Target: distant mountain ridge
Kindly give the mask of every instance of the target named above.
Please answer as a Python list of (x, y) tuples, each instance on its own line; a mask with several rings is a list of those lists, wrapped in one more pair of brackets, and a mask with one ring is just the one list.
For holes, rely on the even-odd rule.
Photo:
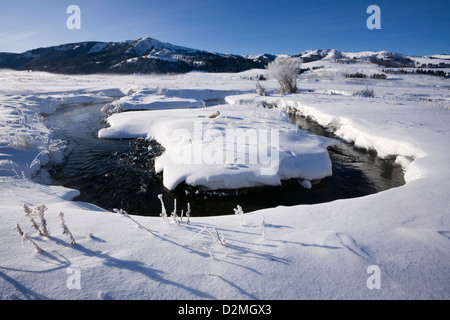
[(183, 73), (195, 70), (213, 72), (237, 72), (255, 68), (262, 68), (267, 63), (262, 55), (260, 59), (228, 54), (222, 54), (173, 45), (150, 38), (144, 38), (133, 41), (115, 42), (97, 42), (93, 41), (67, 44), (30, 50), (20, 54), (10, 53), (0, 53), (0, 68), (8, 68), (18, 70), (44, 71), (68, 74), (119, 73)]
[(418, 68), (422, 67), (429, 68), (450, 68), (450, 55), (445, 54), (425, 56), (409, 56), (398, 53), (387, 51), (380, 51), (376, 52), (372, 51), (354, 52), (343, 52), (333, 49), (320, 49), (318, 50), (309, 50), (293, 56), (301, 58), (304, 63), (322, 60), (333, 60), (339, 63), (347, 63), (368, 62), (389, 68)]
[[(19, 70), (43, 71), (67, 74), (83, 74), (110, 73), (129, 74), (138, 73), (142, 74), (155, 73), (185, 73), (191, 71), (220, 72), (238, 72), (258, 68), (263, 68), (278, 56), (271, 54), (266, 54), (255, 56), (228, 54), (224, 54), (179, 46), (164, 42), (151, 38), (140, 38), (142, 39), (119, 42), (98, 42), (94, 41), (66, 44), (30, 50), (23, 53), (0, 53), (0, 68)], [(419, 63), (415, 59), (396, 53), (386, 51), (376, 52), (345, 53), (332, 49), (321, 49), (319, 50), (309, 50), (293, 56), (302, 58), (303, 62), (311, 62), (321, 60), (336, 60), (337, 62), (350, 63), (363, 60), (369, 61), (387, 67), (417, 67)], [(450, 67), (450, 55), (436, 55), (435, 59), (445, 67)], [(429, 55), (428, 60), (434, 57)]]

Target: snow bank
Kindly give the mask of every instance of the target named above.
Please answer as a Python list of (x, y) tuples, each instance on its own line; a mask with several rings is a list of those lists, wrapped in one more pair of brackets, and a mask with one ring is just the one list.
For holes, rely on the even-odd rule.
[[(320, 180), (332, 174), (330, 161), (327, 148), (336, 142), (329, 139), (301, 132), (291, 122), (282, 110), (262, 108), (255, 105), (242, 105), (234, 106), (220, 105), (208, 108), (141, 112), (130, 112), (115, 114), (107, 119), (110, 127), (100, 130), (99, 137), (113, 139), (145, 137), (157, 141), (165, 148), (165, 153), (155, 161), (156, 172), (163, 172), (164, 184), (170, 191), (174, 189), (183, 181), (190, 185), (204, 187), (208, 189), (232, 189), (265, 185), (280, 185), (282, 180), (296, 178), (311, 180)], [(208, 116), (213, 114), (219, 116), (212, 118)]]
[(174, 89), (159, 86), (155, 88), (130, 88), (126, 91), (126, 95), (117, 99), (112, 102), (105, 105), (102, 110), (107, 114), (117, 113), (125, 111), (142, 110), (180, 109), (181, 108), (194, 108), (203, 106), (210, 100), (216, 100), (224, 98), (229, 95), (233, 94), (242, 93), (241, 91), (232, 90), (194, 89)]
[(167, 109), (180, 108), (198, 107), (202, 105), (202, 102), (195, 99), (187, 99), (176, 97), (168, 97), (162, 94), (158, 94), (153, 90), (139, 90), (138, 92), (134, 92), (130, 95), (105, 105), (102, 109), (105, 113), (115, 113), (124, 111), (137, 110)]
[[(255, 88), (255, 83), (239, 75), (194, 73), (178, 77), (67, 76), (36, 73), (0, 71), (0, 110), (2, 118), (0, 129), (0, 163), (2, 167), (0, 181), (1, 225), (0, 299), (196, 299), (291, 299), (450, 299), (450, 218), (448, 210), (450, 182), (449, 110), (430, 103), (449, 98), (448, 79), (428, 76), (399, 75), (396, 80), (351, 81), (326, 76), (327, 67), (299, 78), (299, 95), (270, 97), (337, 130), (345, 138), (366, 147), (370, 146), (385, 154), (396, 155), (396, 161), (408, 167), (406, 173), (412, 176), (404, 186), (364, 197), (314, 205), (272, 208), (249, 213), (240, 216), (198, 217), (192, 211), (189, 225), (185, 217), (180, 221), (180, 210), (188, 208), (177, 208), (178, 220), (155, 217), (132, 217), (107, 211), (89, 204), (70, 201), (78, 192), (61, 187), (39, 184), (21, 174), (46, 144), (34, 143), (30, 137), (48, 137), (50, 133), (36, 114), (47, 107), (33, 101), (38, 97), (43, 98), (113, 89), (128, 93), (159, 86), (205, 92), (212, 90), (248, 93)], [(23, 203), (32, 209), (43, 204), (48, 207), (45, 215), (51, 237), (39, 235), (24, 214)], [(130, 113), (142, 127), (123, 126), (124, 134), (149, 135), (138, 115), (153, 112), (162, 117), (172, 116), (160, 124), (160, 130), (170, 130), (161, 124), (175, 126), (176, 110), (153, 111)], [(203, 116), (204, 125), (225, 126), (223, 114), (232, 123), (237, 124), (224, 108), (218, 118), (207, 118), (215, 109), (191, 109), (192, 117)], [(334, 95), (330, 91), (353, 92), (367, 86), (375, 88), (375, 98)], [(61, 227), (58, 213), (63, 211), (66, 224), (76, 241), (74, 245)], [(261, 83), (269, 93), (277, 89), (277, 82), (270, 80)], [(333, 69), (345, 73), (346, 65), (328, 63)], [(272, 119), (246, 118), (255, 125)], [(29, 238), (23, 239), (16, 228), (18, 223)], [(29, 239), (43, 249), (38, 254)], [(19, 174), (7, 176), (13, 166)], [(379, 289), (372, 286), (379, 275)], [(168, 213), (174, 209), (173, 204), (166, 204)], [(197, 96), (178, 96), (202, 101)], [(253, 102), (260, 98), (253, 96), (246, 99)], [(110, 118), (112, 122), (122, 118), (118, 115)], [(250, 112), (250, 106), (243, 108), (242, 113)], [(274, 119), (274, 123), (282, 124), (281, 119)], [(180, 122), (184, 127), (186, 116)], [(156, 138), (159, 132), (150, 132)]]
[[(420, 177), (420, 172), (415, 165), (412, 165), (412, 159), (419, 159), (426, 156), (426, 152), (420, 149), (407, 139), (402, 132), (400, 135), (396, 127), (389, 127), (384, 123), (384, 119), (375, 113), (383, 112), (383, 107), (391, 109), (392, 106), (384, 102), (372, 101), (377, 109), (371, 109), (371, 116), (380, 121), (376, 130), (366, 119), (355, 119), (351, 114), (356, 114), (356, 110), (361, 108), (362, 103), (367, 104), (371, 102), (358, 99), (354, 99), (334, 97), (334, 104), (330, 107), (329, 101), (323, 102), (314, 101), (303, 96), (277, 97), (262, 97), (249, 94), (231, 96), (226, 98), (227, 102), (231, 104), (248, 103), (256, 103), (276, 106), (290, 112), (296, 112), (304, 116), (312, 119), (321, 125), (332, 129), (337, 137), (347, 142), (352, 143), (358, 148), (376, 151), (377, 155), (382, 158), (399, 158), (398, 163), (405, 168), (405, 177), (407, 182)], [(381, 131), (379, 129), (380, 125), (386, 128)], [(357, 111), (361, 114), (361, 109)], [(339, 110), (338, 114), (334, 111)], [(395, 135), (393, 131), (397, 131)], [(388, 136), (385, 132), (389, 132)]]
[[(90, 90), (86, 88), (77, 88), (77, 90), (63, 91), (49, 91), (44, 81), (43, 86), (45, 90), (29, 94), (17, 92), (17, 86), (3, 86), (10, 93), (0, 96), (0, 170), (1, 176), (15, 176), (29, 179), (36, 178), (48, 182), (48, 174), (41, 170), (41, 167), (46, 165), (50, 162), (55, 163), (62, 161), (64, 147), (64, 142), (54, 138), (51, 129), (46, 126), (43, 115), (55, 112), (58, 108), (74, 106), (82, 104), (98, 104), (111, 102), (115, 99), (124, 95), (120, 89), (112, 88)], [(14, 82), (20, 79), (32, 78), (31, 74), (24, 72), (13, 72), (13, 76), (9, 81)], [(8, 77), (11, 72), (3, 71)], [(34, 75), (40, 77), (41, 73)]]

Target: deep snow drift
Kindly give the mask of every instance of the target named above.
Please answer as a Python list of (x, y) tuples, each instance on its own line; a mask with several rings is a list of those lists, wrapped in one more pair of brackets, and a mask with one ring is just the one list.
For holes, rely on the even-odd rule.
[[(381, 73), (380, 67), (369, 63), (339, 64), (331, 60), (308, 63), (303, 66), (322, 66), (299, 77), (299, 94), (276, 95), (277, 82), (270, 80), (261, 82), (270, 95), (261, 97), (256, 95), (254, 76), (265, 72), (256, 70), (238, 74), (215, 74), (193, 73), (177, 76), (67, 76), (38, 73), (1, 71), (0, 84), (1, 139), (0, 162), (1, 232), (0, 295), (1, 299), (448, 299), (450, 295), (450, 222), (448, 209), (450, 182), (449, 102), (450, 98), (450, 80), (426, 75), (388, 75), (387, 79), (348, 79), (345, 74), (354, 72)], [(174, 216), (174, 203), (164, 203), (168, 218), (129, 216), (119, 211), (109, 212), (89, 204), (70, 201), (78, 191), (40, 183), (49, 177), (40, 167), (49, 161), (62, 161), (64, 142), (55, 140), (40, 115), (63, 107), (76, 108), (78, 103), (133, 104), (140, 93), (146, 106), (157, 98), (144, 92), (156, 92), (161, 100), (177, 98), (192, 102), (224, 97), (229, 104), (220, 106), (221, 117), (205, 119), (204, 125), (219, 128), (237, 125), (232, 118), (246, 112), (258, 114), (247, 123), (260, 129), (283, 123), (282, 109), (295, 110), (334, 130), (340, 138), (354, 142), (355, 146), (376, 150), (379, 156), (392, 158), (404, 167), (407, 183), (403, 186), (369, 196), (315, 205), (280, 207), (242, 214), (237, 211), (221, 217), (196, 217), (194, 211), (181, 219), (181, 209), (186, 214), (189, 208), (177, 208)], [(187, 113), (207, 117), (218, 108), (204, 109), (158, 110), (151, 119), (144, 116), (146, 111), (116, 114), (109, 118), (111, 127), (101, 134), (112, 133), (119, 127), (121, 133), (143, 135), (165, 143), (164, 123), (168, 132), (176, 126), (175, 117)], [(45, 203), (44, 215), (50, 236), (41, 235), (30, 225), (30, 216), (43, 229), (39, 214), (24, 215), (24, 203), (32, 210)], [(262, 104), (279, 106), (265, 123), (257, 117), (273, 109), (255, 109)], [(374, 88), (375, 97), (364, 97), (353, 94), (367, 87)], [(309, 147), (325, 146), (320, 139)], [(20, 237), (17, 224), (28, 237)], [(162, 167), (173, 163), (162, 159)], [(178, 128), (188, 128), (183, 121)], [(37, 253), (34, 244), (43, 250)], [(172, 171), (184, 175), (175, 167)], [(64, 212), (64, 221), (58, 216)]]

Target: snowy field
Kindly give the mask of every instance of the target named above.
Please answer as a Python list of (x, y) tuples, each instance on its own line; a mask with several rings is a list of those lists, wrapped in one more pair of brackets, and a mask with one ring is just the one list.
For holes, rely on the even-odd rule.
[[(345, 73), (381, 73), (381, 68), (370, 63), (341, 64), (323, 60), (302, 65), (321, 68), (300, 75), (298, 83), (299, 93), (282, 95), (274, 93), (279, 86), (275, 80), (259, 81), (269, 94), (261, 97), (256, 94), (254, 77), (266, 70), (253, 70), (236, 74), (190, 73), (176, 76), (112, 75), (69, 76), (35, 72), (0, 71), (0, 172), (1, 230), (0, 299), (378, 299), (450, 299), (450, 169), (450, 80), (428, 75), (388, 74), (386, 79), (346, 79)], [(178, 219), (171, 216), (175, 204), (164, 203), (168, 218), (134, 216), (107, 211), (90, 204), (71, 201), (78, 191), (48, 184), (50, 175), (40, 167), (50, 162), (58, 163), (63, 158), (64, 142), (54, 139), (42, 116), (58, 109), (104, 103), (104, 111), (110, 113), (109, 127), (99, 132), (101, 138), (143, 137), (156, 140), (167, 149), (155, 167), (163, 173), (165, 186), (171, 189), (181, 182), (212, 187), (233, 187), (276, 183), (293, 175), (306, 181), (330, 175), (326, 147), (337, 142), (295, 131), (284, 111), (298, 112), (335, 131), (336, 135), (360, 148), (375, 150), (380, 157), (393, 159), (405, 169), (406, 185), (369, 196), (320, 204), (273, 208), (252, 212), (211, 217), (181, 216), (189, 208), (177, 208)], [(221, 159), (196, 166), (175, 161), (175, 156), (195, 143), (193, 127), (197, 119), (210, 135), (201, 147), (217, 154), (226, 143), (217, 145), (217, 134), (229, 128), (268, 130), (276, 128), (279, 135), (279, 161), (261, 174), (262, 165), (241, 165)], [(30, 224), (32, 216), (42, 233), (45, 229), (38, 214), (40, 205), (50, 235), (41, 235)], [(201, 107), (207, 99), (225, 99), (226, 103), (211, 107)], [(353, 94), (366, 88), (374, 89), (374, 97), (364, 97)], [(174, 140), (172, 132), (184, 133)], [(26, 208), (35, 211), (26, 217)], [(208, 118), (218, 110), (219, 117)]]

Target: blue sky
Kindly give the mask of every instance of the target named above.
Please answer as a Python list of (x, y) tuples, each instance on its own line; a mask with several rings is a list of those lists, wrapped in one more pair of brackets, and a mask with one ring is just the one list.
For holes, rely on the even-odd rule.
[[(335, 49), (348, 52), (385, 50), (414, 55), (450, 53), (450, 0), (417, 1), (337, 0), (278, 0), (274, 1), (258, 0), (164, 0), (160, 1), (146, 0), (111, 1), (88, 0), (37, 0), (31, 1), (21, 0), (9, 1), (1, 0), (0, 9), (0, 52), (22, 52), (35, 48), (84, 41), (121, 41), (149, 37), (179, 45), (223, 53), (250, 54), (272, 53), (277, 54), (293, 54), (310, 49)], [(66, 13), (67, 6), (77, 4), (81, 10), (81, 30), (69, 30), (65, 25), (70, 15)], [(365, 12), (369, 5), (378, 5), (381, 10), (381, 30), (369, 30), (365, 24), (370, 15)]]

